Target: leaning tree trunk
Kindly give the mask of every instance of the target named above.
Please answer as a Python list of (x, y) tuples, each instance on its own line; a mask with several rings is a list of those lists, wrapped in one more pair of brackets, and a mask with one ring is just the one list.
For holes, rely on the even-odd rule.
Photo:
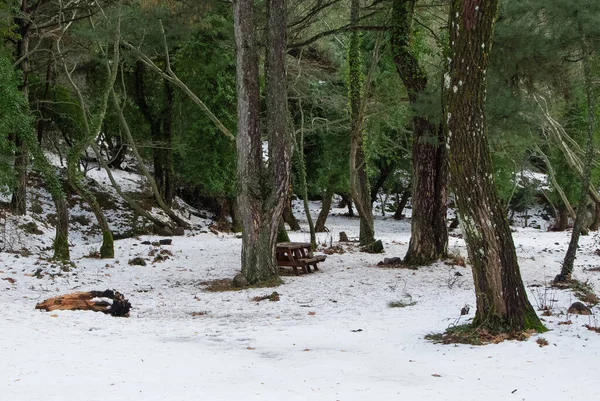
[(410, 103), (413, 109), (413, 137), (412, 160), (413, 167), (412, 186), (412, 203), (411, 236), (408, 250), (403, 262), (410, 265), (427, 265), (439, 259), (447, 256), (448, 236), (446, 219), (447, 199), (447, 157), (443, 132), (438, 124), (431, 122), (419, 112), (416, 106), (420, 95), (425, 91), (427, 84), (427, 76), (415, 57), (412, 45), (414, 34), (412, 24), (416, 0), (393, 0), (391, 44), (395, 65), (407, 91)]
[[(360, 245), (369, 246), (375, 242), (374, 221), (370, 197), (369, 184), (366, 169), (366, 159), (364, 151), (364, 135), (363, 122), (364, 118), (361, 105), (363, 92), (363, 80), (359, 31), (350, 32), (350, 38), (348, 55), (349, 77), (349, 91), (351, 118), (350, 147), (350, 187), (351, 195), (360, 217)], [(352, 0), (351, 7), (350, 23), (353, 25), (358, 23), (360, 0)]]
[[(82, 92), (72, 76), (72, 71), (69, 67), (62, 51), (61, 38), (56, 43), (58, 54), (62, 60), (65, 74), (76, 94), (81, 108), (83, 129), (80, 137), (74, 140), (74, 145), (69, 153), (67, 164), (67, 173), (69, 183), (77, 193), (87, 202), (95, 216), (102, 232), (103, 239), (100, 251), (101, 258), (114, 258), (114, 243), (113, 236), (103, 211), (96, 198), (83, 182), (79, 168), (79, 158), (86, 148), (92, 147), (100, 162), (101, 157), (96, 151), (96, 139), (106, 115), (109, 97), (117, 76), (119, 65), (119, 41), (115, 40), (112, 46), (112, 52), (110, 63), (106, 63), (106, 81), (94, 102), (94, 108), (90, 107), (90, 102), (86, 102)], [(121, 21), (119, 17), (116, 22), (115, 33), (120, 34)]]
[(292, 149), (292, 140), (287, 128), (287, 102), (285, 78), (286, 14), (285, 0), (267, 0), (267, 48), (265, 60), (265, 93), (267, 133), (269, 141), (269, 157), (268, 166), (263, 166), (261, 133), (259, 125), (260, 109), (258, 58), (255, 38), (254, 15), (254, 1), (246, 0), (234, 0), (233, 7), (237, 65), (238, 126), (237, 145), (238, 161), (237, 166), (238, 202), (242, 226), (242, 273), (251, 284), (278, 278), (278, 271), (275, 259), (277, 229), (283, 210), (287, 191), (289, 184)]
[(585, 159), (583, 165), (583, 171), (581, 185), (581, 191), (579, 200), (571, 238), (568, 249), (563, 262), (560, 274), (555, 279), (555, 281), (565, 281), (570, 280), (573, 271), (573, 267), (580, 236), (584, 228), (585, 220), (587, 216), (587, 201), (591, 178), (592, 167), (594, 155), (594, 143), (595, 120), (594, 116), (595, 110), (595, 103), (591, 69), (589, 57), (590, 53), (590, 48), (587, 37), (580, 21), (579, 29), (584, 77), (586, 90), (588, 122), (587, 127)]
[(87, 140), (83, 137), (76, 146), (70, 151), (67, 163), (68, 181), (70, 185), (75, 191), (90, 207), (99, 225), (102, 235), (103, 240), (100, 250), (100, 258), (114, 258), (114, 240), (110, 227), (103, 211), (95, 196), (84, 184), (79, 169), (80, 150), (87, 145)]
[(331, 208), (333, 197), (333, 189), (327, 188), (323, 196), (322, 202), (322, 206), (316, 221), (315, 226), (315, 232), (325, 232), (326, 230), (325, 224)]
[[(112, 102), (117, 112), (121, 126), (130, 145), (131, 151), (137, 161), (140, 171), (149, 183), (155, 199), (158, 205), (167, 215), (171, 220), (181, 227), (186, 227), (187, 223), (175, 213), (163, 200), (155, 180), (148, 170), (141, 155), (138, 151), (129, 125), (126, 119), (114, 89), (112, 87), (111, 92)], [(139, 214), (155, 224), (159, 227), (169, 227), (168, 224), (158, 219), (142, 208), (130, 197), (124, 193), (114, 179), (113, 175), (108, 165), (103, 159), (96, 145), (92, 143), (92, 147), (100, 163), (105, 170), (113, 187), (120, 196)]]
[(402, 220), (404, 217), (403, 211), (407, 203), (409, 198), (410, 198), (411, 192), (410, 188), (404, 191), (401, 196), (397, 194), (397, 204), (395, 212), (393, 216), (394, 220)]
[(545, 330), (529, 301), (521, 277), (514, 245), (504, 208), (499, 200), (494, 180), (485, 122), (485, 111), (486, 73), (498, 0), (454, 0), (450, 12), (450, 49), (449, 71), (444, 75), (445, 125), (449, 153), (451, 185), (455, 194), (472, 268), (475, 286), (477, 311), (472, 325), (486, 328), (494, 332), (500, 332), (532, 329)]

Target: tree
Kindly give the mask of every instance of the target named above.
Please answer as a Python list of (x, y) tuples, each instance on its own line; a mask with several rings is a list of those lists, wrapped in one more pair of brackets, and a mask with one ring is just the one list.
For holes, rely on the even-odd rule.
[(427, 74), (420, 65), (413, 48), (414, 36), (412, 24), (416, 0), (393, 0), (392, 11), (391, 43), (393, 56), (398, 72), (406, 88), (413, 111), (413, 134), (412, 157), (413, 170), (412, 181), (412, 203), (411, 236), (408, 250), (403, 262), (410, 265), (426, 265), (447, 256), (448, 234), (446, 221), (447, 207), (447, 157), (444, 136), (440, 124), (430, 121), (417, 106), (420, 96), (425, 92), (428, 82)]
[(34, 161), (34, 167), (40, 171), (45, 179), (47, 188), (56, 207), (57, 216), (56, 233), (53, 245), (54, 252), (53, 257), (59, 260), (68, 260), (70, 256), (68, 240), (68, 210), (66, 200), (58, 174), (48, 161), (40, 145), (34, 136), (33, 129), (33, 119), (29, 110), (27, 100), (19, 89), (19, 83), (10, 59), (5, 53), (4, 49), (0, 48), (0, 97), (2, 101), (0, 105), (0, 156), (0, 184), (9, 184), (14, 181), (13, 166), (6, 162), (12, 150), (10, 142), (6, 140), (10, 134), (19, 135), (33, 157)]
[[(108, 50), (99, 50), (106, 58), (103, 62), (110, 65), (99, 89), (97, 98), (86, 100), (83, 93), (73, 77), (72, 72), (73, 68), (69, 67), (62, 44), (63, 36), (56, 40), (57, 53), (62, 62), (65, 74), (75, 93), (80, 106), (83, 125), (77, 138), (73, 138), (74, 145), (69, 152), (67, 168), (68, 181), (77, 194), (87, 202), (96, 218), (102, 233), (103, 239), (99, 254), (103, 258), (114, 258), (114, 242), (112, 232), (105, 215), (96, 197), (85, 185), (79, 166), (80, 155), (92, 145), (101, 129), (106, 114), (109, 98), (118, 73), (119, 57), (119, 41), (121, 20), (119, 15), (114, 25), (114, 33), (117, 39), (113, 39), (112, 54), (110, 60), (108, 56)], [(65, 25), (63, 33), (67, 32), (69, 25)], [(103, 44), (97, 43), (99, 49), (103, 48)], [(118, 14), (121, 10), (121, 2), (119, 2)]]
[[(561, 281), (570, 280), (573, 270), (573, 266), (578, 246), (579, 239), (587, 212), (587, 199), (590, 185), (594, 155), (594, 144), (596, 103), (593, 87), (590, 55), (591, 51), (589, 43), (588, 34), (585, 30), (582, 22), (578, 20), (578, 31), (581, 47), (581, 59), (583, 66), (583, 71), (586, 96), (587, 110), (587, 118), (586, 147), (581, 184), (581, 192), (571, 238), (568, 249), (563, 262), (561, 272), (557, 277), (555, 281)], [(575, 7), (577, 14), (584, 12), (578, 3)]]
[[(150, 133), (153, 144), (153, 157), (154, 177), (159, 193), (166, 205), (171, 206), (174, 195), (173, 168), (173, 136), (172, 129), (173, 87), (167, 80), (162, 80), (162, 92), (164, 93), (163, 100), (155, 94), (150, 94), (147, 88), (149, 86), (146, 82), (146, 68), (142, 61), (137, 61), (135, 65), (135, 71), (134, 75), (135, 83), (135, 98), (136, 104), (150, 127)], [(165, 60), (165, 65), (169, 63)], [(148, 103), (148, 99), (153, 100)], [(170, 57), (167, 53), (166, 57)]]
[(444, 95), (445, 107), (443, 120), (449, 151), (450, 182), (456, 198), (472, 268), (475, 286), (477, 310), (473, 325), (486, 328), (494, 332), (501, 332), (534, 329), (541, 331), (545, 330), (529, 301), (521, 278), (512, 236), (504, 208), (499, 199), (495, 186), (487, 137), (485, 109), (486, 76), (498, 0), (483, 1), (477, 0), (453, 0), (450, 14), (450, 27), (449, 70), (444, 77)]
[(277, 229), (283, 210), (290, 179), (290, 168), (292, 156), (292, 138), (287, 128), (287, 99), (285, 78), (286, 14), (285, 0), (267, 0), (267, 14), (265, 74), (266, 131), (268, 138), (268, 160), (266, 166), (262, 158), (262, 142), (259, 122), (260, 104), (258, 55), (255, 37), (255, 26), (254, 1), (246, 0), (235, 0), (233, 5), (234, 15), (234, 26), (237, 55), (238, 124), (237, 145), (238, 163), (237, 167), (238, 201), (242, 226), (242, 273), (251, 284), (279, 277), (275, 257)]
[[(366, 99), (363, 95), (363, 78), (359, 31), (352, 31), (350, 35), (348, 50), (349, 95), (351, 120), (350, 135), (350, 189), (351, 195), (360, 217), (360, 234), (359, 238), (360, 244), (367, 247), (372, 246), (375, 241), (374, 221), (367, 174), (365, 150), (364, 125), (364, 115)], [(350, 25), (358, 24), (360, 10), (360, 0), (352, 0), (350, 12)]]
[[(45, 1), (39, 0), (32, 4), (27, 0), (21, 0), (19, 12), (15, 14), (14, 22), (18, 37), (16, 41), (15, 57), (17, 61), (23, 77), (20, 87), (25, 99), (28, 99), (28, 87), (30, 40), (31, 14)], [(15, 213), (22, 215), (26, 214), (27, 181), (28, 153), (25, 141), (18, 135), (14, 135), (15, 146), (14, 161), (14, 168), (16, 176), (15, 184), (11, 200), (11, 207)]]

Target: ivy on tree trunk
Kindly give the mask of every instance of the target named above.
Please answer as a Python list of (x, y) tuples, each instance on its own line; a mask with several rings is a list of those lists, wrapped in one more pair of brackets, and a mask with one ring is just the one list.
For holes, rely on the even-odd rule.
[[(10, 204), (11, 208), (15, 214), (22, 215), (26, 215), (27, 179), (28, 160), (29, 161), (26, 141), (17, 133), (14, 137), (15, 144), (14, 165), (14, 169), (16, 177), (15, 183)], [(22, 81), (20, 87), (23, 97), (27, 100), (29, 96), (28, 80), (29, 72), (29, 59), (28, 55), (29, 51), (30, 33), (31, 22), (28, 18), (29, 6), (27, 0), (21, 1), (20, 13), (15, 19), (15, 23), (20, 38), (16, 41), (16, 57), (20, 62), (19, 66), (22, 76)]]
[[(362, 103), (363, 91), (363, 79), (359, 32), (355, 30), (350, 33), (348, 56), (349, 78), (349, 91), (351, 118), (350, 147), (350, 187), (351, 195), (360, 217), (360, 245), (367, 246), (375, 242), (374, 222), (370, 197), (369, 184), (366, 169), (366, 159), (364, 149), (364, 132), (363, 125), (364, 119)], [(354, 24), (358, 23), (360, 4), (359, 0), (351, 0), (350, 23)]]
[(413, 169), (412, 182), (412, 203), (411, 236), (407, 253), (403, 262), (410, 265), (427, 265), (447, 256), (448, 239), (447, 222), (447, 156), (443, 131), (439, 125), (431, 122), (415, 108), (420, 96), (427, 88), (427, 75), (419, 64), (411, 44), (414, 39), (412, 23), (416, 0), (394, 0), (392, 14), (391, 42), (393, 58), (398, 72), (408, 93), (409, 100), (413, 110), (413, 135), (412, 158)]

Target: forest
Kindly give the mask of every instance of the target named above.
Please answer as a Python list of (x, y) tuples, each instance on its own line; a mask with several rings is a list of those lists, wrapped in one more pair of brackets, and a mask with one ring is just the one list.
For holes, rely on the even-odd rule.
[[(600, 298), (600, 159), (596, 144), (600, 136), (600, 1), (587, 0), (0, 0), (0, 303), (4, 308), (0, 354), (0, 391), (12, 400), (129, 399), (321, 399), (326, 400), (416, 398), (431, 400), (542, 398), (580, 399), (600, 395), (600, 389), (590, 383), (600, 348)], [(564, 380), (564, 371), (575, 372), (569, 383)]]

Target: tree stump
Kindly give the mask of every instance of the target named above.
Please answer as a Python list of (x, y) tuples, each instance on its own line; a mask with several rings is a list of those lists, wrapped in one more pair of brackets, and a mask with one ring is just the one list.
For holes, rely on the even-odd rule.
[[(105, 291), (98, 291), (78, 292), (51, 298), (37, 304), (35, 308), (46, 311), (63, 310), (88, 310), (105, 313), (117, 317), (128, 317), (132, 305), (126, 300), (122, 294), (116, 291), (107, 290)], [(112, 304), (103, 300), (93, 300), (96, 298), (105, 298), (112, 299)]]

